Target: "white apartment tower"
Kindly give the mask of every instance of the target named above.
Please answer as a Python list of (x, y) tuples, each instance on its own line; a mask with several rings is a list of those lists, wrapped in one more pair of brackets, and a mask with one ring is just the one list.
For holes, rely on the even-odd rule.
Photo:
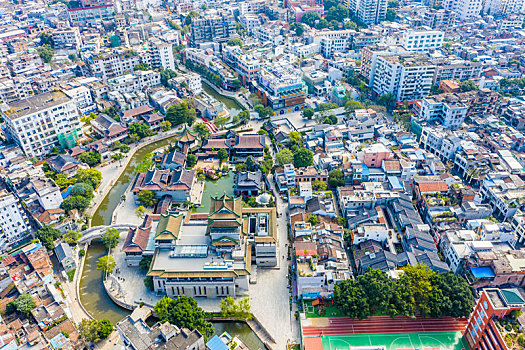
[(76, 105), (72, 99), (62, 92), (58, 91), (33, 96), (18, 102), (12, 103), (1, 111), (7, 126), (7, 131), (10, 136), (22, 149), (28, 157), (38, 157), (47, 154), (53, 147), (58, 146), (64, 149), (74, 147), (77, 139), (82, 133), (79, 116)]
[(350, 11), (356, 14), (359, 19), (363, 22), (367, 24), (377, 24), (385, 19), (388, 5), (388, 0), (349, 0), (348, 4)]
[(524, 9), (525, 1), (523, 0), (486, 0), (484, 4), (483, 12), (492, 15), (504, 15), (519, 14), (523, 13)]
[(483, 4), (482, 0), (447, 0), (443, 2), (443, 6), (447, 9), (451, 10), (456, 12), (459, 20), (469, 20), (479, 16), (483, 8)]
[(174, 70), (176, 69), (172, 45), (168, 43), (161, 40), (152, 40), (150, 43), (150, 51), (152, 68), (160, 68)]
[(374, 92), (379, 95), (390, 94), (394, 95), (397, 101), (410, 101), (420, 99), (429, 95), (436, 68), (425, 56), (417, 54), (406, 54), (395, 56), (379, 56), (376, 63), (374, 79), (372, 87)]
[(21, 205), (18, 201), (16, 197), (5, 189), (0, 189), (0, 251), (6, 251), (26, 236), (29, 232), (28, 219)]
[(443, 44), (444, 32), (437, 30), (429, 30), (411, 30), (407, 32), (403, 33), (403, 47), (409, 51), (416, 52), (426, 52), (440, 48)]

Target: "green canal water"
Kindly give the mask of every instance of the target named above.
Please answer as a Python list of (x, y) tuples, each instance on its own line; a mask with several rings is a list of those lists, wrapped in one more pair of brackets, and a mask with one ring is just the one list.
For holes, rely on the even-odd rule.
[(226, 108), (229, 112), (231, 116), (235, 116), (243, 110), (245, 109), (237, 100), (217, 93), (214, 89), (204, 82), (202, 82), (202, 88), (206, 93), (224, 104)]
[(91, 226), (96, 226), (109, 225), (111, 222), (112, 214), (129, 185), (133, 180), (135, 176), (135, 170), (137, 166), (148, 153), (151, 153), (160, 148), (164, 147), (173, 142), (172, 137), (149, 144), (138, 150), (133, 156), (123, 172), (101, 203), (92, 217)]

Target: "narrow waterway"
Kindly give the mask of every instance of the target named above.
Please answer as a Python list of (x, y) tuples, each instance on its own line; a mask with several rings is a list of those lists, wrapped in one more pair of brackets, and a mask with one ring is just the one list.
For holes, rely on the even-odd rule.
[(232, 116), (235, 116), (245, 109), (237, 100), (217, 93), (214, 89), (204, 82), (202, 82), (202, 88), (206, 93), (224, 104), (226, 108)]
[(216, 197), (221, 196), (225, 194), (232, 197), (234, 190), (233, 191), (234, 179), (234, 174), (230, 173), (229, 175), (222, 177), (215, 181), (206, 181), (201, 201), (201, 205), (194, 210), (198, 213), (209, 213), (210, 208), (211, 204), (211, 196)]
[(137, 166), (142, 160), (146, 154), (151, 153), (160, 148), (164, 147), (173, 142), (172, 137), (152, 143), (138, 150), (133, 156), (123, 172), (101, 203), (92, 217), (91, 226), (109, 225), (111, 222), (112, 214), (126, 190), (135, 176), (135, 170)]
[(215, 330), (215, 334), (220, 336), (224, 331), (231, 335), (235, 335), (239, 337), (242, 342), (251, 350), (265, 350), (266, 348), (264, 344), (250, 328), (246, 323), (242, 322), (213, 322), (213, 326)]
[(119, 307), (110, 299), (103, 287), (102, 271), (97, 270), (97, 260), (101, 257), (107, 254), (106, 247), (99, 241), (93, 241), (88, 248), (79, 288), (80, 300), (87, 311), (96, 319), (100, 319), (107, 318), (114, 324), (130, 313), (130, 311)]

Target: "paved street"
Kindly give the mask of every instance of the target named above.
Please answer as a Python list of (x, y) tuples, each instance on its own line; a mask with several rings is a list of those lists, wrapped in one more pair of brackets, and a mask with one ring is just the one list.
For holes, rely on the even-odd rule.
[[(257, 277), (257, 284), (251, 285), (249, 290), (251, 307), (254, 314), (275, 339), (277, 343), (276, 349), (284, 349), (289, 339), (299, 339), (299, 333), (298, 324), (290, 310), (290, 295), (288, 287), (288, 272), (289, 262), (286, 258), (286, 244), (288, 243), (287, 230), (287, 220), (286, 215), (287, 207), (278, 196), (276, 200), (277, 209), (277, 213), (281, 214), (277, 223), (278, 230), (280, 269), (268, 269), (258, 268)], [(273, 190), (275, 190), (273, 180), (269, 179)]]

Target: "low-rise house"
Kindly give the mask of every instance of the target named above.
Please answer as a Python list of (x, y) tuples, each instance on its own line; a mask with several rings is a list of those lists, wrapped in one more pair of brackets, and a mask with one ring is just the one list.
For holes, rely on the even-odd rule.
[(174, 151), (167, 153), (164, 154), (161, 161), (160, 166), (163, 169), (167, 169), (180, 171), (185, 166), (186, 160), (186, 154), (177, 150), (174, 150)]
[(135, 179), (132, 189), (132, 194), (137, 194), (143, 190), (149, 190), (154, 192), (159, 198), (165, 195), (171, 196), (173, 201), (178, 202), (190, 201), (190, 191), (195, 181), (195, 170), (190, 170), (182, 169), (177, 171), (165, 169), (166, 170), (153, 169), (143, 173), (139, 173)]
[(239, 172), (235, 174), (234, 186), (235, 196), (257, 196), (260, 192), (264, 190), (265, 186), (262, 171), (258, 170), (254, 172)]
[(73, 252), (69, 244), (68, 244), (64, 242), (62, 243), (61, 243), (55, 247), (55, 251), (57, 259), (66, 272), (72, 270), (76, 268), (76, 263)]
[(112, 118), (105, 114), (100, 114), (96, 119), (92, 120), (91, 124), (95, 132), (102, 137), (107, 139), (113, 143), (117, 141), (121, 141), (128, 136), (128, 132), (126, 128)]
[(77, 171), (80, 167), (81, 162), (76, 159), (70, 155), (66, 154), (59, 154), (59, 155), (52, 157), (47, 160), (49, 167), (56, 172), (67, 175), (68, 177), (72, 177), (76, 175)]

